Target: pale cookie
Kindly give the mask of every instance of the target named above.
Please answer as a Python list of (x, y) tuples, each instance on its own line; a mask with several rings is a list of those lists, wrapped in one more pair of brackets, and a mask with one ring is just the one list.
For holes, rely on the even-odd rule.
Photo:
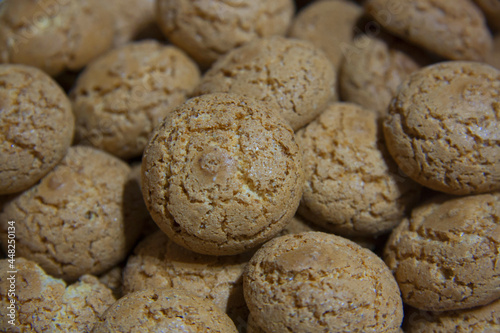
[(158, 226), (175, 242), (196, 252), (213, 255), (228, 255), (241, 253), (266, 241), (280, 232), (294, 215), (302, 195), (303, 172), (302, 167), (302, 157), (295, 141), (293, 132), (286, 122), (264, 104), (241, 96), (225, 94), (210, 94), (191, 99), (171, 113), (153, 135), (143, 157), (143, 167), (142, 190), (147, 207)]
[[(90, 332), (95, 323), (108, 307), (112, 305), (115, 301), (111, 291), (104, 285), (99, 282), (96, 277), (89, 275), (82, 276), (79, 281), (69, 286), (62, 280), (54, 278), (48, 275), (34, 262), (18, 257), (15, 261), (16, 272), (14, 280), (9, 280), (10, 275), (6, 272), (13, 270), (9, 267), (8, 259), (0, 260), (0, 268), (2, 272), (0, 276), (0, 331), (5, 332)], [(9, 309), (11, 297), (9, 293), (15, 293), (14, 310)], [(11, 281), (15, 281), (15, 287), (11, 287)]]
[(111, 306), (104, 314), (102, 320), (94, 326), (93, 333), (108, 333), (169, 332), (199, 333), (204, 332), (234, 333), (238, 332), (230, 318), (210, 301), (187, 292), (169, 288), (134, 292), (123, 297)]
[(336, 76), (332, 65), (324, 53), (308, 42), (280, 37), (273, 37), (262, 39), (258, 39), (230, 52), (218, 61), (205, 73), (200, 84), (195, 91), (195, 95), (219, 92), (233, 93), (248, 96), (269, 103), (270, 107), (279, 111), (280, 115), (296, 130), (304, 126), (322, 112), (330, 100), (335, 97), (336, 81)]
[(42, 0), (37, 1), (29, 0), (5, 0), (1, 3), (0, 12), (0, 62), (24, 64), (39, 68), (54, 76), (66, 70), (79, 70), (94, 58), (108, 49), (112, 46), (114, 30), (113, 21), (109, 19), (109, 15), (102, 7), (99, 0), (80, 0), (64, 1)]
[(496, 31), (500, 31), (500, 2), (497, 0), (474, 0), (477, 5), (481, 8), (487, 19), (489, 25)]
[(200, 76), (199, 70), (195, 63), (180, 50), (173, 46), (165, 46), (155, 41), (144, 41), (128, 44), (108, 52), (91, 63), (79, 77), (71, 94), (76, 120), (76, 140), (82, 144), (95, 146), (121, 158), (137, 157), (141, 155), (153, 130), (173, 108), (183, 103), (199, 82)]
[(256, 325), (265, 331), (274, 333), (285, 332), (398, 332), (403, 318), (402, 302), (397, 284), (384, 262), (373, 253), (342, 237), (319, 232), (307, 232), (274, 238), (259, 249), (249, 262), (243, 279), (245, 299)]
[(299, 214), (308, 220), (332, 232), (348, 236), (375, 236), (389, 231), (399, 223), (409, 209), (419, 198), (420, 186), (400, 172), (386, 150), (378, 126), (376, 114), (355, 104), (345, 103), (332, 103), (319, 117), (297, 133), (296, 139), (303, 153), (305, 175), (304, 192), (299, 208)]
[(293, 20), (288, 34), (290, 37), (308, 41), (318, 48), (323, 50), (328, 58), (334, 66), (335, 71), (339, 70), (346, 51), (352, 43), (357, 29), (356, 25), (364, 13), (362, 7), (351, 1), (343, 1), (316, 1), (301, 10)]
[(366, 11), (370, 14), (385, 28), (392, 33), (406, 40), (448, 59), (457, 60), (483, 60), (491, 48), (492, 38), (485, 21), (484, 15), (471, 0), (410, 0), (401, 1), (387, 0), (366, 0), (365, 5)]
[(242, 274), (247, 263), (251, 258), (252, 252), (234, 256), (209, 256), (196, 253), (182, 247), (173, 242), (160, 230), (140, 242), (136, 247), (133, 254), (129, 256), (123, 275), (124, 294), (147, 289), (162, 288), (171, 288), (185, 290), (211, 301), (229, 315), (235, 322), (246, 321), (248, 312), (243, 295)]
[(158, 0), (158, 23), (161, 30), (172, 43), (184, 50), (204, 68), (208, 67), (222, 55), (254, 39), (276, 35), (285, 35), (295, 10), (293, 0), (255, 0), (251, 1), (241, 0), (200, 0), (196, 1), (184, 0)]
[(392, 270), (399, 285), (404, 302), (421, 310), (440, 311), (463, 309), (483, 305), (500, 298), (500, 267), (497, 263), (500, 259), (500, 255), (497, 250), (500, 242), (500, 193), (462, 197), (439, 196), (421, 205), (413, 210), (409, 219), (405, 219), (393, 232), (387, 243), (384, 255), (386, 263)]
[(0, 195), (13, 193), (28, 189), (35, 184), (61, 161), (72, 142), (75, 122), (70, 103), (66, 95), (53, 79), (36, 68), (20, 65), (6, 65), (0, 65), (0, 108), (1, 112), (0, 123)]
[(384, 133), (388, 149), (402, 171), (421, 184), (435, 190), (458, 195), (484, 193), (500, 189), (500, 71), (483, 63), (457, 61), (440, 63), (422, 69), (412, 74), (401, 86), (397, 95), (391, 103), (388, 115), (384, 122)]
[(70, 281), (74, 280), (84, 274), (100, 274), (110, 269), (125, 258), (138, 236), (142, 227), (140, 220), (136, 218), (135, 203), (140, 200), (140, 192), (128, 190), (126, 186), (130, 169), (124, 162), (104, 152), (88, 147), (71, 147), (63, 160), (35, 186), (19, 195), (7, 203), (0, 215), (0, 226), (3, 249), (7, 249), (6, 240), (9, 220), (16, 221), (16, 255), (25, 257), (36, 262), (50, 275)]

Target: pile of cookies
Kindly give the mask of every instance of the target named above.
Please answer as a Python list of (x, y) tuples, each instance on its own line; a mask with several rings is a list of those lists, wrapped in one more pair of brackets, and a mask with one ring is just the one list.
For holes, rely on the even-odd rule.
[(0, 5), (0, 243), (5, 255), (0, 260), (0, 332), (497, 332), (500, 327), (500, 4), (490, 0), (321, 0), (314, 1), (216, 0), (5, 0)]

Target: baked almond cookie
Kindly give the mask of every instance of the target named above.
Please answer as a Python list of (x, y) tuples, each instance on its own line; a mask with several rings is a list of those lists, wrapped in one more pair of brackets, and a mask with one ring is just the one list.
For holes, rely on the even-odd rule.
[(79, 70), (97, 56), (112, 47), (114, 33), (113, 20), (110, 20), (107, 11), (103, 10), (99, 0), (77, 0), (69, 1), (37, 0), (5, 0), (1, 3), (0, 14), (0, 62), (24, 64), (39, 68), (53, 76), (57, 75), (66, 69), (73, 70)]
[(354, 2), (342, 0), (343, 1), (317, 1), (310, 4), (299, 12), (293, 20), (288, 34), (290, 37), (308, 41), (318, 48), (323, 50), (328, 58), (333, 63), (335, 71), (339, 70), (346, 51), (352, 43), (357, 30), (356, 25), (358, 21), (363, 16), (363, 8)]
[(364, 9), (371, 15), (385, 28), (392, 33), (427, 50), (435, 53), (445, 58), (453, 60), (474, 60), (479, 61), (484, 59), (491, 48), (492, 38), (485, 21), (484, 15), (476, 5), (470, 0), (458, 0), (454, 1), (444, 0), (422, 0), (404, 1), (382, 0), (366, 0)]
[(265, 104), (242, 96), (226, 94), (210, 94), (190, 99), (168, 115), (162, 125), (158, 127), (146, 148), (143, 158), (142, 190), (147, 207), (158, 226), (175, 242), (195, 252), (212, 255), (230, 255), (244, 252), (268, 240), (280, 232), (289, 222), (295, 213), (301, 197), (304, 178), (301, 155), (292, 130), (287, 123)]
[(336, 76), (332, 65), (324, 53), (308, 42), (280, 37), (271, 37), (263, 39), (258, 39), (232, 51), (217, 61), (203, 76), (200, 84), (195, 91), (195, 95), (220, 92), (239, 94), (251, 97), (269, 103), (270, 107), (279, 111), (282, 117), (287, 120), (294, 130), (301, 128), (322, 112), (330, 100), (335, 97), (336, 81)]
[(496, 264), (500, 258), (497, 248), (500, 241), (500, 193), (496, 193), (462, 197), (439, 196), (428, 201), (413, 210), (409, 219), (405, 219), (393, 232), (386, 245), (384, 256), (387, 264), (392, 270), (401, 290), (404, 302), (418, 309), (433, 311), (444, 311), (462, 309), (488, 304), (500, 297), (500, 267)]
[(129, 256), (123, 275), (124, 294), (147, 289), (162, 288), (171, 288), (185, 290), (199, 296), (210, 300), (230, 316), (234, 322), (246, 321), (248, 312), (243, 295), (242, 275), (245, 267), (253, 253), (246, 253), (234, 256), (211, 256), (195, 253), (171, 241), (162, 231), (158, 231), (142, 240), (136, 247), (133, 254)]
[(396, 96), (389, 107), (389, 113), (384, 122), (384, 133), (388, 149), (402, 171), (417, 182), (434, 190), (456, 195), (475, 194), (494, 191), (500, 189), (500, 121), (499, 117), (500, 71), (483, 63), (457, 62), (440, 63), (426, 67), (412, 74), (401, 86)]
[(0, 215), (0, 236), (4, 250), (7, 250), (7, 221), (11, 220), (16, 221), (16, 255), (35, 261), (50, 275), (70, 281), (74, 281), (83, 274), (101, 274), (113, 267), (125, 258), (140, 233), (142, 226), (135, 210), (135, 202), (140, 200), (140, 192), (126, 188), (130, 169), (127, 164), (108, 154), (90, 147), (75, 146), (70, 148), (64, 159), (36, 185), (6, 203)]
[(500, 31), (500, 2), (497, 0), (474, 0), (477, 5), (481, 8), (487, 19), (488, 23), (492, 29), (497, 30), (495, 31)]
[(140, 332), (183, 332), (190, 333), (207, 332), (233, 333), (238, 331), (229, 317), (210, 301), (181, 290), (168, 288), (134, 292), (123, 297), (111, 306), (104, 314), (102, 319), (97, 323), (92, 331), (94, 333), (104, 333), (113, 332), (117, 333)]
[(249, 262), (244, 277), (244, 295), (252, 317), (256, 325), (266, 332), (398, 332), (403, 318), (402, 302), (396, 282), (384, 262), (373, 253), (342, 237), (319, 232), (307, 232), (299, 234), (282, 236), (269, 241), (259, 249)]
[(305, 175), (304, 192), (298, 211), (304, 218), (332, 232), (347, 236), (375, 236), (389, 231), (399, 223), (409, 209), (419, 198), (420, 186), (400, 172), (385, 148), (378, 126), (376, 114), (372, 111), (351, 103), (331, 103), (320, 116), (304, 128), (297, 132), (296, 139), (303, 154)]
[(66, 95), (53, 79), (43, 72), (35, 68), (21, 65), (13, 65), (5, 64), (0, 66), (0, 108), (1, 112), (0, 123), (0, 195), (9, 194), (25, 190), (35, 184), (61, 161), (72, 142), (75, 122), (70, 103)]
[[(0, 268), (3, 272), (0, 276), (0, 331), (5, 332), (90, 332), (94, 324), (107, 308), (115, 302), (112, 292), (104, 285), (99, 282), (96, 277), (89, 275), (82, 276), (78, 282), (67, 286), (64, 281), (47, 275), (37, 264), (19, 256), (15, 261), (16, 272), (15, 277), (15, 288), (11, 287), (12, 280), (7, 279), (11, 276), (7, 272), (13, 270), (9, 267), (10, 263), (6, 259), (0, 260)], [(11, 303), (9, 293), (11, 288), (15, 291), (15, 303)], [(11, 311), (8, 307), (13, 305), (15, 310)]]
[(183, 103), (199, 82), (200, 74), (197, 65), (180, 50), (173, 46), (165, 46), (155, 41), (144, 41), (128, 44), (108, 52), (91, 63), (79, 77), (71, 96), (76, 117), (76, 140), (82, 144), (89, 145), (102, 149), (114, 155), (125, 159), (141, 155), (153, 130), (173, 108)]
[(500, 299), (487, 305), (464, 310), (441, 312), (431, 312), (411, 309), (406, 313), (405, 311), (404, 325), (406, 333), (425, 333), (429, 332), (444, 333), (450, 332), (473, 333), (477, 332), (494, 333), (500, 331)]
[(493, 47), (492, 52), (488, 55), (486, 59), (486, 63), (500, 70), (500, 34), (498, 34), (494, 37), (493, 42)]
[(272, 1), (262, 0), (247, 1), (243, 0), (200, 0), (196, 1), (184, 0), (158, 0), (158, 23), (161, 30), (170, 41), (185, 51), (203, 67), (207, 68), (222, 55), (254, 39), (276, 35), (285, 35), (295, 10), (293, 0), (276, 0)]

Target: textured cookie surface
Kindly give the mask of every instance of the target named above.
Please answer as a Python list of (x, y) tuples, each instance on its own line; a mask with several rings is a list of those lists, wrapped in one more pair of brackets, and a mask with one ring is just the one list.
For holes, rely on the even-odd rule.
[(402, 171), (421, 184), (436, 190), (452, 194), (469, 194), (489, 192), (500, 189), (500, 71), (486, 64), (458, 61), (441, 63), (424, 68), (414, 73), (402, 84), (398, 94), (391, 103), (388, 116), (384, 122), (384, 133), (388, 149)]
[(383, 143), (377, 124), (376, 114), (355, 104), (343, 103), (332, 103), (320, 116), (297, 133), (297, 141), (303, 153), (305, 176), (304, 192), (298, 212), (305, 218), (333, 232), (348, 236), (373, 236), (390, 230), (399, 223), (409, 208), (418, 200), (420, 186), (409, 178), (399, 173), (396, 165), (391, 159)]
[(365, 10), (370, 14), (385, 28), (391, 32), (407, 40), (428, 50), (451, 60), (483, 60), (491, 48), (491, 35), (486, 25), (483, 13), (469, 0), (458, 0), (454, 1), (444, 0), (427, 0), (405, 1), (379, 0), (369, 0), (365, 2)]
[(307, 232), (275, 238), (259, 249), (249, 262), (244, 277), (244, 287), (245, 299), (256, 325), (267, 332), (398, 332), (403, 316), (401, 299), (396, 282), (385, 264), (376, 255), (348, 240), (338, 236), (317, 232)]
[(60, 164), (46, 176), (35, 186), (19, 195), (5, 205), (0, 215), (0, 224), (2, 244), (6, 250), (7, 221), (12, 220), (16, 221), (16, 254), (37, 262), (49, 274), (70, 281), (76, 279), (84, 274), (101, 274), (123, 260), (140, 232), (141, 226), (135, 217), (135, 202), (140, 200), (140, 193), (135, 189), (131, 194), (126, 185), (130, 170), (127, 164), (112, 156), (101, 151), (88, 147), (76, 146), (69, 149), (67, 154)]
[(287, 120), (293, 129), (297, 130), (309, 122), (321, 113), (335, 93), (336, 81), (335, 73), (332, 65), (324, 53), (308, 42), (280, 37), (273, 37), (256, 40), (230, 52), (218, 61), (205, 73), (199, 86), (195, 91), (196, 95), (219, 92), (233, 93), (248, 96), (269, 103), (271, 108), (278, 110), (283, 118)]
[(197, 1), (183, 0), (158, 0), (158, 22), (161, 29), (171, 42), (184, 50), (203, 67), (207, 67), (225, 53), (254, 39), (275, 35), (285, 35), (294, 13), (294, 2), (290, 0), (276, 0), (272, 1), (262, 0), (247, 1), (243, 0), (201, 0)]
[(439, 196), (413, 210), (410, 219), (405, 219), (393, 232), (387, 243), (384, 256), (387, 264), (392, 270), (398, 282), (404, 302), (421, 310), (440, 311), (463, 309), (486, 304), (500, 298), (500, 268), (497, 264), (499, 257), (497, 249), (500, 242), (500, 193), (492, 193), (458, 198), (445, 196)]
[(1, 112), (0, 123), (0, 194), (9, 194), (28, 189), (51, 170), (64, 156), (73, 139), (74, 123), (74, 118), (68, 98), (59, 86), (47, 75), (36, 68), (20, 65), (7, 65), (0, 65), (0, 108)]
[(83, 144), (95, 146), (119, 157), (128, 158), (141, 155), (150, 135), (153, 130), (173, 108), (184, 102), (199, 82), (200, 74), (196, 64), (180, 50), (172, 46), (164, 46), (155, 41), (143, 41), (129, 44), (111, 51), (91, 63), (80, 76), (71, 94), (76, 118), (76, 139)]
[(264, 104), (241, 96), (222, 94), (209, 94), (189, 100), (170, 114), (156, 131), (145, 151), (143, 159), (142, 191), (149, 210), (158, 226), (175, 242), (196, 252), (215, 255), (227, 255), (240, 253), (269, 239), (281, 231), (293, 216), (300, 200), (303, 180), (302, 159), (291, 128), (275, 113)]
[(210, 301), (186, 292), (174, 289), (157, 289), (135, 292), (124, 296), (110, 307), (104, 314), (102, 320), (95, 325), (93, 333), (116, 332), (124, 333), (153, 332), (184, 332), (191, 333), (204, 332), (233, 333), (238, 332), (231, 319)]

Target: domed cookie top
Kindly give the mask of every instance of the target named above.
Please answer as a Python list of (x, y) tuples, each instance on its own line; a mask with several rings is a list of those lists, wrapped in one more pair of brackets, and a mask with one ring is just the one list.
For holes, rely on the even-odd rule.
[(146, 149), (143, 158), (142, 190), (146, 203), (155, 222), (173, 241), (196, 252), (215, 255), (229, 255), (243, 252), (264, 242), (280, 232), (293, 216), (300, 200), (303, 180), (302, 159), (292, 131), (286, 122), (264, 104), (242, 96), (223, 94), (210, 94), (191, 99), (171, 113), (157, 129)]
[(401, 86), (397, 95), (393, 100), (389, 108), (389, 113), (384, 123), (384, 132), (387, 146), (391, 154), (403, 172), (421, 184), (435, 190), (458, 195), (488, 192), (500, 189), (500, 71), (483, 63), (457, 62), (440, 63), (422, 69), (412, 74)]

